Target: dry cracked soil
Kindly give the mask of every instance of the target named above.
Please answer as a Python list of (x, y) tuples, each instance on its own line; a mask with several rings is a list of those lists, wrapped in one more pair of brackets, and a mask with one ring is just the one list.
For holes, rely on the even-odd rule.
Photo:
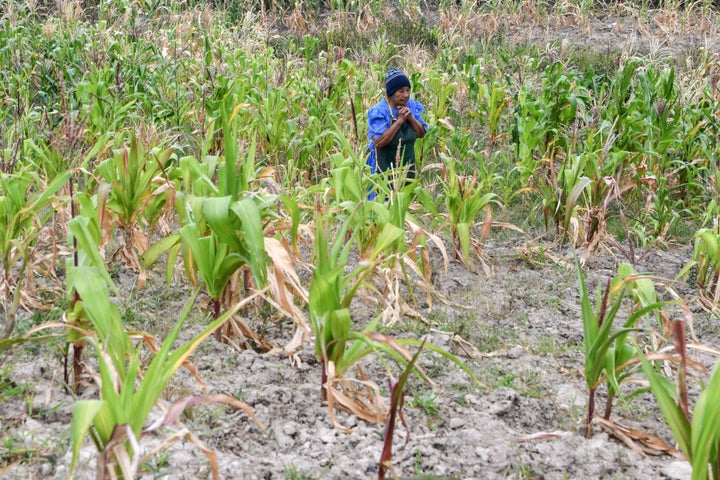
[[(583, 435), (587, 398), (583, 374), (583, 331), (580, 316), (580, 295), (575, 261), (586, 253), (517, 239), (485, 245), (485, 262), (473, 271), (453, 260), (446, 271), (437, 264), (433, 282), (438, 298), (419, 310), (423, 318), (401, 318), (392, 326), (381, 327), (387, 336), (424, 338), (460, 357), (478, 379), (478, 383), (453, 363), (427, 350), (418, 361), (433, 383), (412, 376), (407, 386), (404, 412), (407, 428), (399, 424), (394, 441), (393, 471), (405, 478), (497, 479), (504, 478), (583, 479), (608, 478), (639, 479), (689, 479), (689, 465), (670, 455), (646, 455), (637, 453), (598, 425), (589, 439)], [(223, 406), (198, 406), (183, 416), (181, 424), (217, 453), (221, 478), (256, 479), (346, 478), (351, 479), (376, 478), (384, 427), (338, 412), (338, 423), (353, 430), (348, 434), (331, 425), (327, 407), (320, 402), (320, 368), (310, 344), (306, 344), (294, 359), (237, 349), (210, 339), (191, 358), (204, 380), (208, 394), (225, 392), (249, 404), (266, 428), (262, 429), (243, 412)], [(4, 468), (4, 479), (65, 478), (69, 462), (68, 433), (73, 399), (62, 389), (60, 354), (37, 346), (15, 351), (10, 379), (27, 387), (25, 395), (6, 399), (1, 406), (5, 436), (27, 451), (26, 459)], [(142, 478), (209, 478), (209, 461), (193, 443), (179, 440), (144, 464)], [(169, 290), (159, 280), (148, 283), (141, 293), (127, 293), (143, 329), (162, 331), (181, 307), (186, 291)], [(671, 285), (682, 298), (694, 298), (694, 288), (672, 280), (692, 254), (688, 246), (634, 253), (636, 271), (658, 275), (657, 285)], [(616, 405), (612, 420), (674, 442), (650, 393)], [(586, 256), (583, 266), (591, 293), (614, 274), (618, 264), (629, 260), (620, 249), (605, 249)], [(693, 305), (695, 333), (703, 344), (717, 344), (717, 320)], [(180, 370), (169, 387), (168, 398), (200, 393), (197, 381), (186, 370)], [(368, 357), (362, 364), (369, 379), (377, 383), (387, 397), (387, 375), (377, 358)], [(93, 478), (96, 452), (89, 440), (84, 447), (77, 478)], [(367, 322), (377, 309), (359, 295), (353, 306), (355, 322)], [(265, 333), (279, 343), (290, 340), (292, 324), (272, 323)], [(144, 449), (156, 447), (173, 432), (167, 429), (143, 439)], [(203, 329), (200, 316), (185, 332), (188, 338)], [(133, 276), (122, 274), (120, 284), (132, 286)], [(89, 386), (82, 395), (90, 398), (97, 392)], [(604, 395), (601, 389), (597, 405), (603, 405)]]
[[(407, 387), (405, 409), (406, 428), (400, 424), (395, 435), (393, 465), (396, 475), (406, 478), (497, 479), (686, 479), (691, 475), (688, 464), (670, 455), (639, 454), (597, 425), (586, 439), (583, 425), (588, 400), (583, 375), (583, 334), (575, 256), (585, 254), (519, 238), (485, 245), (485, 267), (473, 272), (453, 261), (447, 270), (436, 268), (433, 283), (439, 296), (431, 305), (421, 305), (422, 319), (404, 318), (382, 330), (387, 336), (425, 338), (459, 356), (479, 380), (476, 384), (463, 370), (436, 354), (424, 351), (419, 362), (433, 383), (412, 377)], [(349, 434), (332, 427), (326, 406), (320, 402), (320, 368), (310, 344), (305, 344), (293, 361), (285, 357), (240, 350), (211, 340), (204, 343), (192, 358), (205, 383), (207, 393), (226, 393), (247, 402), (266, 428), (262, 429), (244, 413), (227, 407), (199, 406), (182, 416), (182, 424), (217, 455), (221, 479), (376, 479), (384, 426), (363, 421), (341, 412), (337, 421), (352, 430)], [(61, 355), (56, 347), (29, 345), (19, 348), (5, 364), (8, 379), (20, 394), (6, 397), (0, 403), (3, 460), (2, 477), (9, 479), (67, 478), (69, 460), (69, 430), (73, 399), (63, 388)], [(638, 23), (615, 14), (588, 18), (582, 22), (565, 20), (551, 24), (508, 24), (508, 33), (519, 41), (581, 47), (630, 52), (647, 51), (689, 59), (699, 47), (716, 52), (717, 40), (704, 34), (702, 28), (668, 29), (666, 19)], [(717, 319), (696, 306), (694, 289), (685, 284), (671, 282), (691, 255), (689, 246), (676, 246), (635, 253), (636, 270), (660, 276), (691, 304), (695, 332), (702, 344), (718, 345)], [(156, 279), (139, 292), (132, 291), (133, 279), (130, 274), (125, 279), (127, 297), (120, 300), (130, 313), (128, 323), (162, 336), (176, 317), (188, 292), (179, 287), (170, 291)], [(209, 463), (199, 448), (181, 439), (143, 464), (141, 478), (197, 479), (210, 477)], [(650, 393), (616, 405), (612, 418), (619, 423), (656, 435), (673, 444), (672, 436)], [(629, 261), (621, 250), (607, 248), (586, 256), (583, 265), (591, 291), (613, 275), (619, 262)], [(167, 395), (171, 398), (198, 392), (198, 383), (183, 369), (173, 379)], [(387, 394), (388, 377), (376, 357), (363, 361), (365, 373)], [(94, 478), (95, 451), (89, 440), (83, 449), (76, 478)], [(258, 325), (280, 345), (291, 337), (291, 324)], [(359, 297), (352, 309), (357, 322), (367, 322), (377, 308)], [(159, 446), (172, 432), (165, 430), (142, 439), (146, 450)], [(198, 317), (186, 333), (188, 337), (203, 329)], [(88, 386), (82, 396), (90, 398), (97, 392)], [(695, 359), (709, 364), (713, 360), (699, 356)]]

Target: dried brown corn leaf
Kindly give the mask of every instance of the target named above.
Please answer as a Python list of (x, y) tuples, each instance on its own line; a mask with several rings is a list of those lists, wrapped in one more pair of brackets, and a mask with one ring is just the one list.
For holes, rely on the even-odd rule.
[(609, 435), (613, 436), (624, 443), (629, 448), (642, 456), (649, 455), (671, 455), (677, 458), (685, 459), (681, 452), (675, 448), (669, 445), (662, 439), (656, 435), (627, 426), (618, 423), (601, 417), (595, 416), (592, 422), (601, 426)]
[(284, 347), (285, 353), (290, 354), (302, 346), (302, 342), (310, 340), (311, 330), (304, 311), (297, 306), (294, 300), (298, 299), (304, 303), (308, 302), (308, 294), (295, 270), (295, 264), (285, 246), (275, 238), (265, 238), (265, 249), (269, 256), (273, 265), (272, 274), (268, 278), (272, 298), (265, 297), (266, 301), (274, 306), (281, 312), (291, 318), (295, 324), (296, 330), (292, 340)]
[(480, 234), (478, 240), (480, 244), (484, 244), (489, 236), (490, 231), (492, 224), (492, 209), (490, 204), (485, 206), (485, 214), (483, 222), (481, 224)]
[(383, 403), (379, 388), (375, 383), (365, 379), (361, 380), (335, 376), (334, 362), (329, 362), (327, 369), (328, 374), (326, 383), (322, 386), (326, 390), (329, 415), (333, 427), (348, 434), (354, 430), (343, 426), (338, 423), (335, 413), (337, 408), (368, 422), (379, 424), (385, 421), (387, 413), (387, 406)]
[(569, 436), (573, 434), (572, 432), (568, 431), (554, 431), (552, 432), (539, 432), (514, 438), (513, 441), (518, 443), (528, 441), (549, 439), (552, 438), (559, 438)]
[(208, 397), (200, 396), (186, 396), (176, 401), (171, 405), (163, 416), (142, 432), (143, 435), (154, 431), (163, 426), (175, 424), (183, 411), (192, 406), (200, 404), (215, 404), (222, 403), (236, 408), (243, 411), (252, 419), (256, 422), (261, 429), (265, 429), (265, 425), (256, 417), (252, 408), (247, 404), (227, 395), (218, 393)]

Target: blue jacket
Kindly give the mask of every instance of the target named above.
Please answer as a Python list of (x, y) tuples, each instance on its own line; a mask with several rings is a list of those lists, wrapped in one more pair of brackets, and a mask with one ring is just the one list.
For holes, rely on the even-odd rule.
[[(368, 132), (367, 137), (370, 141), (366, 151), (368, 157), (366, 162), (371, 168), (371, 173), (375, 173), (377, 164), (374, 141), (380, 137), (390, 126), (398, 114), (398, 110), (389, 106), (386, 99), (382, 99), (371, 108), (368, 112)], [(407, 105), (410, 109), (413, 116), (424, 128), (427, 132), (428, 126), (422, 117), (424, 110), (423, 104), (411, 98)]]

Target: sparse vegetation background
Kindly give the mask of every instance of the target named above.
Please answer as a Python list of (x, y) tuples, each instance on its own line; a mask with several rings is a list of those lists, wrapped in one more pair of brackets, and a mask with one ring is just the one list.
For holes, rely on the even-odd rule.
[[(720, 478), (719, 283), (720, 20), (715, 2), (643, 1), (331, 1), (0, 0), (0, 412), (0, 473), (5, 478), (389, 478), (433, 475), (451, 478)], [(382, 97), (384, 72), (391, 66), (407, 72), (431, 129), (416, 145), (419, 179), (411, 182), (371, 174), (365, 163), (367, 109)]]

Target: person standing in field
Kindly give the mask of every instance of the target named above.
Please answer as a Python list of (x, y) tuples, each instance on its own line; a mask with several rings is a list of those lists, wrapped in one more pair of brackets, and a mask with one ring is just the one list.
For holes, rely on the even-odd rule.
[(371, 168), (371, 173), (391, 171), (399, 167), (408, 169), (406, 178), (412, 179), (416, 178), (415, 155), (415, 139), (424, 137), (428, 127), (422, 116), (424, 109), (423, 105), (410, 97), (411, 85), (408, 77), (403, 72), (391, 67), (386, 74), (385, 83), (385, 89), (386, 97), (374, 105), (368, 112), (368, 132), (367, 136), (370, 142), (367, 150), (369, 154), (367, 163)]

